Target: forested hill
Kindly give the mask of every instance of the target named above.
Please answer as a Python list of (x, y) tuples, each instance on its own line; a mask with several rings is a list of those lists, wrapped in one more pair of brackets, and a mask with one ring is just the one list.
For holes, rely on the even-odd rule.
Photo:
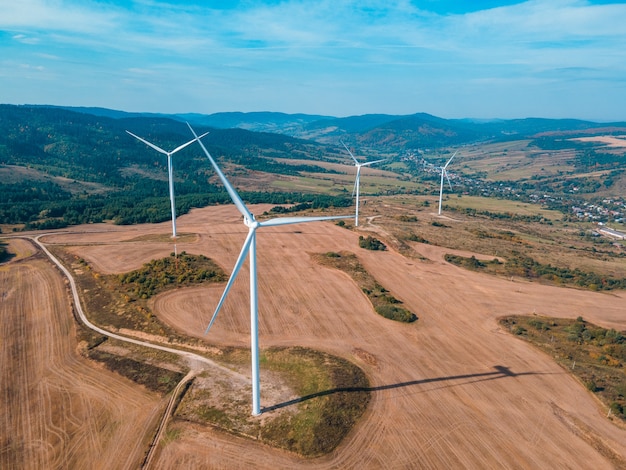
[[(166, 157), (128, 135), (125, 131), (129, 130), (166, 150), (174, 149), (193, 137), (184, 122), (166, 118), (152, 117), (113, 118), (69, 111), (59, 108), (0, 105), (0, 224), (26, 224), (33, 228), (59, 227), (69, 224), (112, 220), (119, 224), (163, 221), (169, 218), (167, 187)], [(203, 140), (216, 159), (228, 161), (254, 171), (295, 175), (302, 171), (328, 171), (316, 165), (315, 159), (325, 159), (326, 150), (323, 146), (283, 135), (252, 132), (241, 129), (211, 129), (199, 126), (197, 132), (211, 130)], [(229, 200), (221, 185), (211, 184), (213, 173), (199, 146), (191, 145), (175, 155), (174, 162), (178, 214), (192, 208)], [(325, 196), (278, 193), (265, 194), (244, 193), (249, 201), (276, 202), (309, 202), (321, 205), (348, 205), (350, 200)], [(311, 160), (310, 164), (287, 165), (278, 161), (278, 157)]]
[(533, 138), (543, 134), (566, 134), (580, 136), (598, 133), (626, 133), (626, 122), (601, 123), (574, 119), (553, 119), (531, 118), (505, 120), (447, 119), (424, 113), (404, 115), (370, 114), (356, 116), (340, 117), (272, 112), (223, 112), (211, 114), (199, 114), (195, 113), (164, 115), (145, 113), (128, 113), (100, 108), (61, 108), (94, 115), (117, 118), (144, 117), (165, 117), (183, 122), (187, 121), (195, 125), (223, 129), (239, 128), (259, 132), (269, 132), (326, 144), (339, 145), (340, 140), (374, 152), (395, 152), (410, 151), (420, 148), (436, 148), (444, 146), (465, 144), (480, 141), (503, 141)]

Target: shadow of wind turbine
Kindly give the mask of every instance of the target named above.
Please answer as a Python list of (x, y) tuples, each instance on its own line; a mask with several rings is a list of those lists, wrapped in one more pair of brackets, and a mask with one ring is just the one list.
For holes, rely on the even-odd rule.
[(377, 392), (442, 382), (451, 382), (450, 384), (439, 387), (437, 389), (470, 384), (480, 382), (511, 377), (520, 377), (530, 375), (551, 375), (551, 373), (537, 372), (527, 372), (515, 373), (505, 366), (497, 365), (493, 366), (494, 372), (471, 373), (449, 376), (420, 379), (402, 382), (383, 385), (366, 387), (343, 387), (324, 390), (314, 393), (296, 398), (264, 408), (264, 412), (272, 411), (301, 403), (313, 399), (338, 393)]

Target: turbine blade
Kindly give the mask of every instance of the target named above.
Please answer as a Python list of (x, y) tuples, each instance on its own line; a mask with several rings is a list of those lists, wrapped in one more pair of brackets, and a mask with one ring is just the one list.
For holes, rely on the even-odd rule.
[(380, 160), (372, 161), (370, 162), (362, 163), (361, 166), (367, 166), (384, 161), (387, 159), (382, 159)]
[(163, 154), (168, 155), (168, 152), (155, 145), (140, 137), (134, 134), (127, 130), (126, 131), (127, 133), (144, 143), (154, 149)]
[(227, 179), (204, 145), (188, 122), (187, 124), (195, 138), (208, 158), (217, 174), (224, 185), (233, 202), (244, 218), (250, 221), (254, 221), (254, 218), (245, 205), (237, 192)]
[(255, 229), (251, 227), (244, 242), (242, 249), (236, 262), (228, 282), (211, 319), (204, 333), (207, 334), (212, 326), (227, 296), (229, 291), (232, 286), (247, 255), (251, 244), (252, 239), (255, 235)]
[(449, 186), (452, 191), (452, 188), (450, 180), (448, 176), (448, 174), (446, 170), (444, 168), (444, 173), (449, 185)]
[[(175, 149), (170, 152), (170, 154), (173, 154), (181, 150), (191, 144), (195, 142), (196, 139), (193, 139), (188, 142), (184, 144), (181, 145)], [(208, 134), (210, 132), (207, 132), (202, 135), (197, 138), (200, 139)]]
[(448, 167), (448, 166), (451, 162), (458, 152), (459, 151), (455, 151), (455, 152), (445, 165), (443, 168), (444, 168), (444, 169)]
[(310, 217), (284, 217), (271, 219), (259, 222), (259, 226), (265, 227), (286, 225), (293, 224), (313, 222), (331, 220), (352, 218), (356, 217), (353, 215), (348, 216), (332, 216)]
[(356, 159), (352, 153), (343, 141), (341, 141), (342, 144), (346, 149), (351, 157), (358, 166), (359, 162)]

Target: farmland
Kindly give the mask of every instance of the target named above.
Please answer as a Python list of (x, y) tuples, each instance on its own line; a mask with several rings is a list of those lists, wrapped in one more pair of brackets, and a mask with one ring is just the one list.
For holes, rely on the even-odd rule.
[[(171, 240), (163, 163), (138, 145), (119, 144), (125, 122), (54, 110), (34, 114), (31, 137), (26, 138), (15, 115), (11, 144), (3, 147), (0, 251), (0, 347), (2, 426), (0, 433), (0, 468), (577, 468), (626, 468), (626, 430), (622, 356), (625, 320), (626, 241), (601, 235), (599, 221), (624, 231), (624, 200), (618, 196), (626, 184), (621, 137), (596, 131), (558, 131), (560, 124), (528, 120), (516, 136), (483, 128), (464, 135), (458, 123), (426, 119), (446, 132), (422, 135), (423, 127), (341, 132), (362, 162), (386, 157), (388, 161), (362, 169), (359, 228), (351, 221), (259, 227), (257, 260), (261, 359), (261, 416), (251, 416), (249, 282), (246, 262), (209, 334), (204, 334), (247, 234), (240, 215), (203, 157), (190, 147), (177, 158), (178, 238)], [(352, 190), (356, 169), (332, 134), (317, 142), (232, 129), (212, 130), (206, 141), (255, 217), (354, 214)], [(132, 124), (174, 146), (189, 133), (183, 122), (147, 118)], [(460, 149), (450, 173), (452, 188), (444, 188), (442, 215), (437, 215), (441, 164)], [(443, 147), (436, 134), (458, 136), (448, 142)], [(67, 132), (80, 122), (85, 135)], [(505, 140), (485, 140), (495, 132)]]
[[(498, 326), (499, 317), (534, 313), (557, 318), (582, 318), (606, 328), (625, 329), (622, 307), (626, 299), (623, 290), (609, 293), (570, 289), (525, 280), (495, 277), (446, 264), (445, 253), (474, 254), (489, 259), (506, 254), (508, 244), (517, 242), (473, 235), (472, 226), (496, 233), (501, 221), (452, 213), (440, 219), (419, 201), (410, 202), (407, 198), (370, 198), (361, 215), (365, 222), (358, 232), (329, 223), (309, 224), (297, 228), (268, 228), (259, 232), (260, 339), (262, 348), (306, 347), (349, 360), (366, 373), (369, 383), (370, 402), (364, 415), (339, 447), (325, 456), (309, 459), (173, 415), (154, 460), (159, 467), (185, 466), (187, 468), (254, 466), (258, 468), (406, 468), (419, 461), (423, 468), (561, 465), (580, 469), (581, 461), (587, 466), (622, 468), (626, 460), (626, 430), (615, 418), (606, 418), (606, 411), (585, 386), (579, 382), (547, 355)], [(73, 402), (82, 393), (95, 393), (82, 384), (82, 376), (97, 376), (99, 381), (119, 383), (106, 401), (120, 413), (117, 418), (100, 416), (103, 422), (86, 420), (82, 426), (103, 430), (85, 442), (78, 437), (68, 413), (78, 413), (71, 407), (51, 407), (47, 418), (34, 409), (25, 407), (3, 429), (19, 430), (26, 446), (48, 435), (43, 424), (26, 426), (19, 423), (47, 419), (65, 432), (67, 442), (84, 447), (81, 457), (106, 455), (121, 467), (136, 466), (151, 437), (156, 417), (165, 407), (159, 395), (68, 352), (62, 355), (76, 368), (62, 373), (68, 377), (59, 391)], [(3, 288), (11, 302), (3, 302), (3, 315), (17, 315), (11, 323), (19, 325), (18, 318), (38, 318), (41, 328), (64, 328), (69, 334), (37, 334), (37, 328), (24, 326), (18, 330), (25, 345), (16, 362), (9, 346), (3, 346), (3, 362), (7, 380), (26, 373), (33, 384), (42, 377), (52, 380), (43, 367), (16, 367), (16, 364), (44, 364), (56, 356), (41, 353), (62, 339), (74, 351), (71, 312), (61, 276), (26, 241), (10, 241), (23, 256), (2, 266)], [(243, 271), (209, 336), (202, 334), (222, 289), (220, 283), (169, 290), (149, 300), (149, 307), (159, 320), (192, 343), (211, 351), (232, 347), (248, 348), (247, 273)], [(172, 243), (161, 235), (168, 233), (168, 223), (125, 227), (94, 223), (41, 238), (51, 248), (62, 249), (85, 260), (90, 269), (102, 275), (127, 273), (152, 260), (170, 256)], [(228, 273), (245, 235), (237, 212), (231, 205), (197, 209), (179, 219), (181, 233), (178, 250), (212, 259)], [(355, 253), (362, 267), (419, 319), (414, 323), (397, 323), (377, 315), (364, 292), (342, 271), (321, 265), (314, 256), (334, 251)], [(516, 221), (515, 230), (526, 246), (549, 258), (555, 235), (577, 238), (574, 231), (555, 220), (552, 225)], [(261, 406), (267, 410), (259, 419), (272, 419), (273, 414), (289, 412), (292, 392), (274, 391), (270, 378), (277, 376), (262, 365)], [(51, 442), (56, 458), (35, 449), (29, 454), (32, 468), (41, 464), (61, 465), (79, 457)], [(141, 414), (144, 424), (127, 454), (107, 451), (128, 437), (124, 433), (135, 417), (124, 406)], [(371, 234), (387, 243), (388, 251), (369, 251), (358, 248), (358, 236)], [(623, 258), (606, 254), (595, 260), (596, 267), (624, 273)], [(29, 403), (32, 387), (20, 386), (3, 395), (10, 403)], [(9, 444), (14, 436), (3, 434), (2, 461), (10, 465), (21, 455)], [(590, 241), (577, 240), (578, 248), (562, 250), (571, 264)], [(408, 230), (428, 238), (428, 245), (407, 239)], [(116, 432), (106, 432), (107, 417), (119, 423)], [(3, 331), (2, 345), (15, 344), (7, 340), (13, 332)], [(237, 366), (242, 375), (250, 373), (245, 361)], [(253, 206), (254, 213), (263, 213), (272, 207)], [(520, 208), (523, 213), (533, 212), (533, 207)], [(529, 241), (528, 232), (535, 231), (535, 239)], [(50, 290), (34, 289), (33, 282)], [(33, 273), (45, 273), (45, 278), (33, 277)]]

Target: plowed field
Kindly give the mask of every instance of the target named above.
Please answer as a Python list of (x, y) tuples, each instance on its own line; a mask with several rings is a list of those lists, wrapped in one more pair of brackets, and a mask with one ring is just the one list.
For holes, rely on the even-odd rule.
[[(261, 347), (300, 344), (349, 358), (365, 370), (373, 387), (369, 411), (340, 447), (326, 457), (308, 460), (240, 438), (181, 422), (174, 423), (179, 431), (158, 453), (155, 464), (159, 468), (454, 468), (626, 468), (626, 430), (608, 419), (605, 411), (587, 389), (546, 355), (499, 328), (496, 318), (508, 314), (536, 314), (575, 318), (579, 316), (602, 326), (626, 330), (626, 293), (597, 293), (500, 279), (458, 268), (442, 261), (447, 250), (417, 243), (412, 246), (428, 260), (408, 259), (391, 250), (379, 253), (358, 248), (358, 233), (326, 222), (258, 230), (258, 261)], [(180, 289), (157, 296), (152, 305), (157, 316), (179, 330), (215, 345), (249, 345), (248, 276), (246, 262), (210, 335), (202, 336), (223, 288), (219, 286)], [(112, 233), (56, 234), (45, 241), (77, 244), (72, 250), (90, 262), (97, 271), (112, 273), (132, 270), (153, 258), (167, 255), (173, 250), (170, 242), (131, 241), (142, 233), (142, 227), (114, 228)], [(178, 250), (209, 256), (230, 273), (247, 232), (234, 206), (221, 206), (194, 211), (178, 220), (180, 232), (199, 234), (193, 242), (179, 243)], [(346, 274), (314, 263), (309, 253), (352, 250), (372, 276), (420, 318), (413, 324), (401, 324), (379, 317), (365, 296)], [(133, 396), (143, 393), (132, 387), (127, 392), (107, 391), (106, 409), (128, 407), (139, 414)], [(50, 353), (40, 356), (32, 343), (22, 372), (48, 364)], [(67, 304), (57, 274), (42, 283), (55, 285), (58, 314), (66, 314)], [(47, 444), (61, 458), (79, 458), (74, 449)], [(37, 305), (23, 307), (37, 318), (49, 299), (44, 296)], [(68, 372), (63, 376), (68, 383), (85, 380), (86, 372)], [(111, 459), (119, 458), (96, 437), (99, 454)], [(42, 344), (64, 334), (46, 329), (38, 337)], [(146, 233), (167, 233), (167, 224), (146, 227)], [(66, 393), (67, 407), (86, 401)], [(23, 424), (16, 420), (6, 424), (24, 434)], [(110, 443), (126, 431), (117, 429), (108, 433)], [(39, 261), (31, 270), (49, 272), (47, 265)], [(261, 389), (262, 408), (278, 404), (264, 400)], [(16, 314), (2, 305), (3, 316)], [(2, 377), (20, 377), (17, 370), (7, 374)], [(18, 399), (10, 401), (13, 406), (25, 406)], [(3, 356), (12, 357), (4, 345), (3, 331)], [(268, 208), (254, 206), (257, 215)], [(32, 276), (18, 282), (31, 285)], [(86, 227), (91, 231), (107, 227)], [(11, 322), (20, 325), (20, 317)]]
[[(0, 469), (27, 469), (82, 468), (86, 469), (139, 468), (162, 407), (161, 399), (117, 375), (107, 371), (84, 359), (77, 352), (76, 332), (70, 308), (69, 297), (61, 274), (41, 255), (26, 257), (16, 256), (11, 262), (0, 267), (0, 461)], [(23, 240), (10, 241), (10, 249), (22, 253), (35, 253), (35, 246)]]

